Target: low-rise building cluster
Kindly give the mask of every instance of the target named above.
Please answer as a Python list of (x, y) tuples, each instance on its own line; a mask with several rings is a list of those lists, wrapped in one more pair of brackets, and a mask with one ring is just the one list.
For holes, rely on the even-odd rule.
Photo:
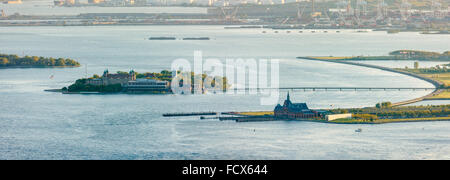
[(97, 86), (105, 86), (119, 84), (123, 87), (124, 91), (129, 92), (150, 92), (155, 91), (162, 92), (160, 91), (169, 92), (170, 90), (170, 82), (153, 79), (142, 78), (138, 79), (136, 77), (136, 73), (133, 69), (128, 73), (122, 73), (112, 74), (107, 70), (105, 70), (102, 76), (98, 78), (91, 78), (86, 81), (86, 84)]

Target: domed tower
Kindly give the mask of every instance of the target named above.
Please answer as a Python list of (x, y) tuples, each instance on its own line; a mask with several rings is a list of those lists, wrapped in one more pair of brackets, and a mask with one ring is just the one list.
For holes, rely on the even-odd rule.
[(134, 70), (131, 70), (129, 73), (129, 81), (135, 81), (136, 79), (136, 74)]
[(109, 72), (108, 69), (106, 69), (103, 74), (103, 77), (106, 77), (104, 78), (108, 77)]
[(109, 78), (109, 72), (107, 68), (104, 72), (102, 78), (101, 76), (102, 84), (103, 85), (108, 85), (109, 83), (108, 76)]

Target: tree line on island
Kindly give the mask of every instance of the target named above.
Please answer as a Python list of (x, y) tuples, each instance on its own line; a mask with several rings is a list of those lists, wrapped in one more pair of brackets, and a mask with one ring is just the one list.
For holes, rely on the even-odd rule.
[(398, 60), (420, 60), (439, 61), (449, 61), (450, 59), (450, 51), (446, 51), (442, 53), (436, 52), (425, 51), (413, 50), (396, 50), (398, 51), (393, 51), (389, 53), (389, 56), (387, 56), (387, 60), (391, 59)]
[(389, 55), (379, 56), (366, 56), (362, 55), (358, 56), (338, 57), (330, 56), (306, 57), (298, 57), (301, 58), (311, 59), (330, 60), (354, 60), (358, 61), (373, 60), (412, 60), (435, 61), (450, 61), (450, 51), (446, 51), (442, 53), (436, 52), (423, 51), (413, 50), (397, 50), (389, 53)]
[(31, 56), (27, 56), (21, 57), (17, 55), (4, 54), (0, 54), (0, 67), (54, 67), (76, 67), (80, 66), (80, 63), (72, 59), (66, 58), (59, 58)]
[(123, 88), (121, 84), (101, 85), (93, 85), (87, 84), (87, 79), (85, 78), (81, 79), (79, 79), (73, 84), (67, 87), (62, 88), (62, 91), (67, 92), (100, 92), (111, 93), (120, 92), (124, 89)]

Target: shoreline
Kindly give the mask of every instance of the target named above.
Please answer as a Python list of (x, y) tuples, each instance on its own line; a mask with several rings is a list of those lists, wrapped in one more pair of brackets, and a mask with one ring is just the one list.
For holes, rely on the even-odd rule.
[[(198, 23), (194, 22), (188, 23), (189, 22), (179, 23), (172, 23), (168, 22), (164, 23), (158, 22), (144, 23), (128, 22), (110, 22), (94, 24), (49, 24), (44, 22), (49, 21), (46, 19), (37, 19), (45, 23), (32, 24), (10, 24), (4, 23), (0, 24), (0, 27), (77, 27), (100, 26), (277, 26), (277, 23), (251, 23), (239, 22), (227, 23), (216, 21), (212, 21), (208, 23), (202, 22)], [(379, 31), (383, 31), (389, 34), (395, 34), (405, 32), (416, 32), (423, 35), (449, 35), (449, 32), (441, 32), (441, 29), (413, 29), (409, 30), (405, 29), (388, 29), (369, 27), (342, 27), (305, 27), (299, 28), (287, 26), (278, 28), (276, 27), (264, 27), (260, 29), (285, 30), (364, 30)], [(390, 30), (399, 30), (393, 33), (389, 33)], [(0, 19), (1, 20), (16, 20), (14, 19)], [(247, 28), (238, 27), (237, 29), (245, 29)], [(31, 20), (29, 19), (19, 19), (22, 20)], [(61, 23), (65, 21), (62, 19)], [(56, 15), (59, 16), (64, 16), (64, 15)], [(76, 19), (70, 19), (73, 20), (78, 20)], [(68, 16), (72, 15), (65, 15)]]
[(0, 67), (0, 69), (30, 69), (34, 68), (39, 69), (56, 68), (76, 68), (81, 67), (81, 65), (79, 66), (20, 66), (4, 67)]
[(316, 57), (312, 56), (310, 57), (301, 57), (304, 58), (312, 58), (309, 60), (325, 60), (338, 61), (353, 62), (372, 61), (411, 61), (430, 62), (449, 62), (449, 60), (431, 59), (394, 59), (382, 58), (380, 55), (380, 58), (372, 59), (357, 59), (351, 58), (353, 59), (347, 59), (344, 57), (328, 57), (329, 58), (337, 58), (335, 59), (320, 59), (323, 58), (327, 58), (327, 57), (319, 56)]
[[(440, 29), (431, 29), (433, 30), (425, 29), (401, 30), (395, 33), (389, 33), (389, 29), (383, 29), (371, 27), (357, 27), (351, 28), (347, 27), (343, 28), (329, 27), (306, 27), (302, 28), (284, 27), (279, 28), (267, 27), (262, 27), (265, 26), (274, 26), (274, 23), (260, 23), (256, 24), (250, 23), (223, 23), (219, 22), (203, 23), (157, 23), (120, 23), (114, 22), (116, 23), (82, 24), (47, 24), (43, 23), (35, 24), (10, 24), (0, 23), (0, 27), (111, 27), (118, 26), (116, 27), (131, 26), (181, 26), (222, 26), (226, 27), (231, 26), (263, 26), (256, 29), (278, 30), (285, 30), (289, 31), (298, 30), (335, 30), (339, 31), (346, 30), (360, 30), (383, 31), (389, 34), (393, 34), (405, 32), (414, 32), (423, 35), (450, 35), (450, 33), (446, 32), (440, 32), (439, 33)], [(239, 27), (233, 29), (254, 29), (256, 28), (245, 28)], [(41, 20), (45, 23), (46, 18)]]
[[(340, 120), (333, 121), (319, 120), (297, 119), (276, 119), (272, 116), (247, 116), (243, 115), (245, 116), (235, 117), (222, 117), (224, 118), (219, 117), (220, 121), (232, 120), (238, 122), (257, 122), (278, 121), (299, 121), (312, 122), (319, 123), (340, 124), (380, 124), (397, 123), (418, 122), (427, 122), (446, 121), (450, 121), (450, 117), (437, 117), (419, 118), (387, 119), (381, 119), (373, 121), (339, 121)], [(246, 112), (241, 112), (241, 113), (245, 113)]]
[[(347, 60), (334, 60), (320, 59), (312, 57), (297, 57), (297, 59), (311, 60), (316, 61), (329, 62), (341, 64), (351, 65), (369, 68), (377, 69), (381, 70), (400, 74), (416, 78), (430, 83), (435, 87), (434, 91), (424, 96), (417, 98), (403, 101), (399, 102), (393, 103), (392, 104), (393, 107), (405, 105), (414, 103), (422, 101), (426, 99), (442, 93), (445, 89), (440, 89), (440, 88), (443, 84), (443, 83), (427, 77), (421, 76), (420, 75), (405, 71), (395, 69), (381, 66), (366, 64), (351, 62)], [(359, 61), (363, 61), (365, 60), (361, 60)]]
[(310, 56), (302, 57), (302, 58), (314, 60), (323, 60), (344, 61), (348, 62), (357, 61), (414, 61), (433, 62), (449, 62), (450, 60), (450, 59), (440, 58), (421, 57), (417, 57), (411, 58), (413, 57), (406, 57), (393, 55), (389, 55), (387, 56)]
[(174, 94), (169, 92), (165, 93), (159, 93), (143, 92), (139, 93), (135, 92), (70, 92), (64, 91), (61, 89), (46, 89), (45, 92), (54, 92), (61, 93), (65, 95), (73, 95), (77, 94), (84, 95), (118, 95), (122, 94), (131, 95), (171, 95)]
[(428, 101), (441, 100), (450, 100), (450, 98), (426, 98), (422, 100), (424, 101)]
[[(372, 121), (366, 120), (356, 120), (346, 119), (329, 121), (322, 119), (276, 119), (273, 115), (269, 115), (271, 111), (251, 111), (247, 112), (202, 112), (180, 113), (172, 113), (176, 116), (198, 116), (202, 119), (218, 119), (221, 121), (234, 121), (238, 123), (253, 122), (283, 121), (299, 121), (319, 123), (338, 124), (370, 124), (374, 125), (379, 124), (398, 123), (417, 122), (429, 122), (446, 121), (450, 121), (450, 116), (426, 117), (407, 118), (385, 119), (380, 119)], [(163, 114), (163, 117), (169, 117), (170, 113), (166, 114)], [(265, 115), (256, 115), (253, 113), (261, 113)], [(235, 115), (233, 116), (219, 116), (221, 115)]]

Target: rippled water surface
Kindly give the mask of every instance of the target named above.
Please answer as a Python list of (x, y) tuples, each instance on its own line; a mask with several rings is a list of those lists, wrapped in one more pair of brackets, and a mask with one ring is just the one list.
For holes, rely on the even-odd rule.
[[(217, 120), (201, 120), (197, 117), (163, 118), (161, 114), (171, 112), (222, 111), (247, 111), (272, 110), (274, 106), (261, 106), (258, 95), (123, 95), (66, 95), (46, 92), (42, 90), (67, 86), (86, 74), (86, 64), (88, 75), (101, 74), (107, 67), (111, 72), (134, 69), (139, 72), (168, 70), (174, 59), (182, 57), (192, 61), (194, 50), (200, 50), (205, 58), (217, 58), (223, 61), (228, 58), (280, 59), (280, 87), (300, 86), (377, 87), (433, 87), (429, 83), (403, 75), (371, 69), (346, 65), (294, 59), (298, 56), (321, 55), (347, 56), (354, 55), (384, 55), (393, 50), (404, 49), (432, 50), (441, 52), (449, 49), (449, 36), (443, 35), (430, 36), (412, 33), (387, 34), (383, 32), (357, 33), (351, 30), (345, 30), (340, 33), (277, 33), (269, 32), (265, 34), (256, 29), (240, 30), (226, 30), (221, 26), (119, 26), (115, 27), (0, 27), (0, 53), (74, 58), (83, 64), (81, 68), (53, 69), (0, 69), (0, 159), (450, 159), (450, 122), (433, 122), (399, 123), (376, 125), (343, 125), (302, 122), (263, 122), (247, 123), (221, 122)], [(294, 91), (291, 95), (293, 102), (307, 102), (310, 108), (366, 107), (384, 101), (396, 102), (426, 95), (429, 91), (394, 90), (384, 91)], [(148, 41), (149, 36), (197, 37), (202, 36), (212, 37), (210, 41)], [(394, 62), (369, 62), (389, 66)], [(281, 92), (280, 103), (285, 98), (286, 92)], [(363, 133), (354, 133), (356, 128), (363, 128)]]

